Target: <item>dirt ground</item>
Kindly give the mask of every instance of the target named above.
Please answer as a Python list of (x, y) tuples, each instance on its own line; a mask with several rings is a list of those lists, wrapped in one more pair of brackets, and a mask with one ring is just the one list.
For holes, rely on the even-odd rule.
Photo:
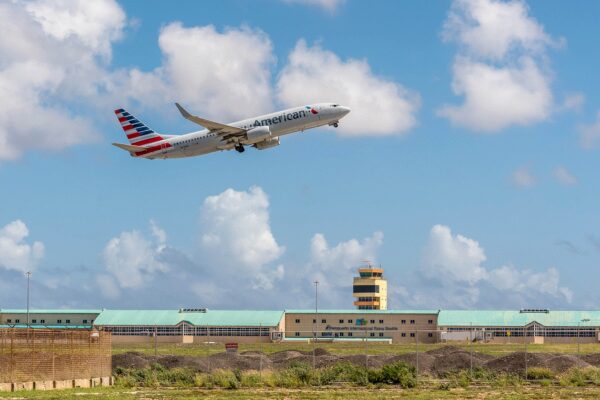
[[(473, 367), (482, 367), (497, 372), (524, 373), (526, 362), (528, 368), (538, 367), (546, 368), (559, 373), (575, 367), (582, 368), (593, 366), (600, 367), (600, 354), (589, 354), (580, 356), (552, 353), (532, 353), (516, 352), (497, 357), (477, 352), (471, 353), (457, 347), (447, 346), (442, 348), (419, 353), (418, 358), (415, 353), (396, 355), (334, 355), (323, 349), (317, 349), (315, 356), (316, 367), (321, 367), (343, 362), (378, 367), (398, 361), (403, 361), (418, 368), (420, 374), (441, 377), (448, 371), (466, 369)], [(156, 362), (168, 368), (183, 367), (190, 368), (200, 372), (206, 372), (217, 369), (259, 370), (282, 369), (296, 362), (313, 363), (313, 352), (287, 350), (266, 355), (256, 351), (243, 352), (238, 354), (222, 352), (208, 356), (184, 356), (164, 355), (152, 356), (134, 352), (113, 355), (113, 367), (143, 368)]]

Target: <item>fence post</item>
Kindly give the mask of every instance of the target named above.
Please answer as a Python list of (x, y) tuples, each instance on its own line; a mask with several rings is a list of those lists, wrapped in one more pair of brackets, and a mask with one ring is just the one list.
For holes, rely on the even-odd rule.
[(259, 379), (262, 383), (262, 356), (263, 358), (262, 349), (262, 323), (259, 323)]
[(10, 347), (10, 370), (11, 382), (15, 382), (14, 375), (14, 330), (13, 328), (10, 332), (10, 338), (11, 342)]
[(55, 351), (54, 347), (55, 333), (53, 329), (51, 332), (52, 333), (51, 338), (51, 346), (52, 366), (52, 380), (53, 382), (56, 381), (55, 376)]
[(527, 331), (526, 329), (524, 335), (525, 333), (524, 339), (525, 337), (525, 380), (528, 380), (528, 348), (527, 346), (528, 342)]
[(416, 374), (417, 384), (418, 386), (419, 372), (419, 358), (418, 339), (418, 330), (416, 330), (415, 333), (415, 338), (416, 356)]
[(469, 343), (470, 351), (470, 376), (472, 380), (473, 374), (473, 345), (472, 347), (473, 339), (473, 332), (472, 321), (470, 324), (470, 334), (469, 339), (470, 339)]

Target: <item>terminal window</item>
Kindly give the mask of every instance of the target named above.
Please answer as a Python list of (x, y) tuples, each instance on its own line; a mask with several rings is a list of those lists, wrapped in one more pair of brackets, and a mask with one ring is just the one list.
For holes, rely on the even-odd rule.
[(354, 322), (352, 321), (354, 320), (350, 319), (349, 318), (348, 323), (352, 324)]
[(373, 324), (375, 323), (375, 320), (370, 320), (370, 323)]
[(406, 320), (401, 320), (401, 324), (406, 324)]
[(46, 320), (42, 319), (41, 318), (40, 323), (45, 323), (45, 321)]
[(300, 332), (295, 332), (295, 336), (298, 337), (300, 336)]
[(88, 322), (85, 318), (82, 322), (82, 323), (86, 324)]
[(371, 332), (370, 335), (372, 337), (376, 336), (375, 335), (375, 333)]
[(433, 333), (428, 333), (428, 337), (433, 337)]
[(7, 323), (11, 323), (13, 321), (11, 319), (7, 319)]
[(406, 333), (401, 333), (401, 337), (406, 337)]
[(380, 332), (379, 335), (381, 337), (385, 336), (384, 335), (383, 332)]
[(70, 320), (68, 318), (65, 322), (68, 324), (69, 322), (70, 324)]
[(429, 319), (428, 322), (428, 324), (433, 324), (433, 320), (431, 319)]
[(410, 337), (415, 337), (415, 333), (410, 333)]
[(33, 318), (32, 323), (37, 323), (37, 321), (38, 320), (34, 319)]
[(295, 319), (295, 323), (300, 323), (300, 319)]
[(322, 319), (322, 321), (321, 319), (322, 323), (326, 323), (326, 319)]
[(344, 323), (344, 321), (345, 320), (341, 319), (340, 318), (339, 323)]
[(415, 320), (410, 320), (410, 324), (415, 324)]
[(58, 321), (57, 319), (57, 323), (60, 323), (58, 324), (62, 323), (62, 320), (59, 319)]
[(19, 319), (15, 319), (15, 323), (19, 323), (21, 321)]
[(316, 319), (313, 319), (313, 323), (316, 323)]
[(350, 331), (348, 334), (349, 337), (352, 337), (353, 335), (352, 331), (351, 333)]
[(379, 321), (380, 324), (383, 324), (384, 322), (383, 318), (382, 320), (381, 318)]

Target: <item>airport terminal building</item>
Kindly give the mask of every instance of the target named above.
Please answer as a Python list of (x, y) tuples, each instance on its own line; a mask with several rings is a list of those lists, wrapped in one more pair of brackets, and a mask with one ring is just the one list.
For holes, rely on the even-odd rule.
[[(556, 311), (535, 309), (513, 310), (280, 310), (273, 311), (257, 310), (212, 310), (204, 308), (184, 308), (169, 310), (29, 310), (29, 326), (34, 328), (93, 329), (112, 332), (113, 343), (126, 343), (147, 342), (155, 337), (158, 342), (186, 343), (217, 342), (236, 342), (245, 343), (289, 341), (310, 341), (314, 336), (320, 341), (342, 342), (363, 341), (394, 343), (430, 343), (474, 340), (479, 341), (507, 343), (511, 342), (524, 343), (596, 343), (600, 342), (600, 311)], [(27, 328), (27, 310), (0, 309), (0, 327)]]

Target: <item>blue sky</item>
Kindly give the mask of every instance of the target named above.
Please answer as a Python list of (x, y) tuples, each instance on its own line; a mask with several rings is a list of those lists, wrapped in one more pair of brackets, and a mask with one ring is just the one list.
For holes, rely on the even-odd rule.
[[(383, 265), (393, 289), (389, 301), (392, 307), (506, 308), (511, 307), (598, 308), (600, 301), (595, 284), (600, 276), (599, 154), (600, 138), (596, 39), (600, 29), (593, 17), (600, 9), (596, 2), (457, 0), (452, 2), (267, 1), (179, 2), (176, 7), (160, 2), (108, 1), (98, 3), (41, 1), (6, 3), (0, 7), (0, 20), (10, 33), (0, 41), (0, 181), (5, 189), (0, 215), (0, 308), (23, 305), (24, 271), (33, 270), (35, 307), (132, 307), (291, 308), (311, 306), (313, 279), (322, 281), (324, 307), (351, 307), (350, 286), (353, 272), (364, 258)], [(224, 122), (290, 106), (336, 100), (354, 109), (338, 129), (317, 129), (283, 138), (280, 147), (263, 151), (228, 152), (181, 160), (135, 160), (109, 143), (125, 140), (111, 110), (122, 106), (159, 132), (183, 133), (197, 128), (180, 117), (172, 101), (182, 101), (193, 113)]]

